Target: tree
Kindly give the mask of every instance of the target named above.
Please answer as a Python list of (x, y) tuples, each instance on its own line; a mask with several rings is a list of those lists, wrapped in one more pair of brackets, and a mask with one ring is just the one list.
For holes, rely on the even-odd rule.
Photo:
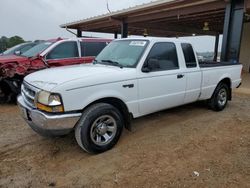
[(4, 36), (3, 35), (0, 39), (0, 53), (6, 50), (7, 49), (19, 44), (25, 42), (20, 36), (14, 36), (10, 38), (8, 38)]
[(4, 51), (8, 48), (8, 38), (4, 36), (3, 35), (0, 39), (0, 53)]
[(9, 39), (8, 44), (8, 48), (12, 47), (21, 43), (22, 43), (26, 42), (20, 37), (18, 36), (14, 36), (10, 38)]

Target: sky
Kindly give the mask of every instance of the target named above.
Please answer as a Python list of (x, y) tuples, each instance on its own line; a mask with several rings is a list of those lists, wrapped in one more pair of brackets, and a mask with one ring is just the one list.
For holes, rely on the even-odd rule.
[[(0, 36), (5, 36), (9, 37), (17, 35), (27, 40), (47, 39), (61, 37), (66, 38), (75, 36), (58, 26), (62, 24), (95, 16), (109, 12), (107, 11), (106, 2), (108, 1), (110, 10), (113, 11), (120, 10), (126, 8), (133, 7), (133, 6), (151, 2), (151, 0), (0, 0)], [(214, 47), (215, 37), (204, 36), (202, 37), (189, 37), (184, 39), (190, 41), (199, 52), (213, 51)], [(114, 35), (102, 35), (94, 33), (83, 33), (84, 36), (107, 37), (111, 37)]]

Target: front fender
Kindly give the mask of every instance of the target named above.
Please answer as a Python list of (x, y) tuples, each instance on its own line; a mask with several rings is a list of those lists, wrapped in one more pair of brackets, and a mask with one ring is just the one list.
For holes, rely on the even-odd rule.
[[(62, 94), (63, 101), (64, 103), (65, 111), (70, 111), (81, 110), (83, 109), (90, 104), (94, 102), (103, 98), (115, 98), (119, 99), (125, 103), (126, 103), (126, 100), (122, 94), (116, 91), (112, 90), (101, 90), (93, 92), (95, 91), (89, 92), (91, 91), (86, 91), (81, 94), (77, 92), (73, 91), (67, 91), (67, 92)], [(90, 94), (85, 94), (85, 93), (89, 93)]]
[[(86, 87), (78, 89), (70, 90), (63, 89), (61, 88), (60, 90), (52, 91), (53, 92), (59, 92), (62, 96), (64, 104), (65, 110), (66, 111), (72, 111), (81, 110), (83, 109), (90, 104), (98, 100), (105, 98), (115, 98), (121, 100), (127, 107), (129, 111), (133, 114), (138, 114), (138, 99), (137, 101), (138, 93), (137, 82), (135, 81), (125, 81), (123, 82), (118, 82), (100, 85)], [(134, 84), (134, 88), (124, 88), (122, 85), (130, 83)]]

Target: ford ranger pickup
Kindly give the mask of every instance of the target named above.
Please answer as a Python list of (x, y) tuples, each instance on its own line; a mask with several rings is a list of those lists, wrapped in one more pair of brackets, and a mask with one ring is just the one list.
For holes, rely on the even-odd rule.
[(77, 142), (81, 148), (90, 153), (98, 153), (106, 151), (112, 148), (117, 142), (122, 132), (123, 128), (130, 128), (130, 123), (132, 118), (138, 118), (155, 112), (198, 101), (207, 101), (209, 108), (215, 111), (220, 111), (224, 109), (232, 98), (232, 89), (240, 86), (242, 65), (238, 63), (232, 64), (226, 62), (216, 63), (198, 63), (196, 54), (191, 44), (182, 40), (163, 38), (131, 38), (127, 39), (119, 39), (112, 42), (101, 52), (91, 64), (85, 64), (56, 68), (47, 69), (33, 73), (25, 77), (22, 85), (21, 94), (18, 98), (18, 103), (23, 117), (30, 127), (39, 134), (45, 136), (58, 136), (67, 134), (74, 130)]

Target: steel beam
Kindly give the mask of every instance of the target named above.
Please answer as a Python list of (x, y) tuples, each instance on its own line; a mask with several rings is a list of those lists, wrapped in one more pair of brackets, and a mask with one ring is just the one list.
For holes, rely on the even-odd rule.
[(79, 29), (77, 29), (77, 37), (82, 37), (82, 31)]
[(250, 14), (250, 0), (245, 0), (245, 7), (248, 14)]
[(128, 23), (124, 22), (122, 22), (121, 27), (121, 32), (122, 38), (127, 38), (128, 36)]
[(203, 31), (201, 27), (199, 30), (199, 28), (184, 26), (176, 24), (170, 24), (172, 25), (157, 23), (159, 24), (153, 23), (155, 24), (143, 23), (138, 23), (136, 24), (129, 24), (130, 26), (141, 27), (139, 28), (150, 29), (155, 29), (165, 31), (170, 31), (178, 33), (189, 33), (191, 36), (194, 33), (200, 35), (216, 35), (217, 33), (218, 32), (212, 31)]
[(118, 32), (116, 30), (114, 33), (114, 38), (117, 39), (118, 37)]
[(244, 0), (231, 0), (231, 3), (228, 4), (226, 8), (224, 24), (223, 38), (221, 54), (221, 60), (224, 61), (238, 62), (239, 60), (240, 49), (242, 33), (243, 29), (244, 13)]

